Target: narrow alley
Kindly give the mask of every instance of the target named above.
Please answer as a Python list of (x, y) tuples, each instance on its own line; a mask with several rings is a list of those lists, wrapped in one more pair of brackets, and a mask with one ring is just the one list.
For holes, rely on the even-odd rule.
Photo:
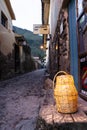
[[(87, 130), (87, 0), (33, 0), (29, 1), (15, 0), (0, 0), (0, 130)], [(18, 24), (14, 24), (17, 20)], [(40, 21), (36, 21), (40, 19)], [(35, 22), (34, 20), (35, 15)]]
[(45, 91), (43, 90), (44, 76), (45, 70), (43, 69), (39, 70), (37, 70), (33, 72), (28, 73), (21, 76), (16, 76), (18, 77), (14, 78), (4, 81), (0, 82), (0, 130), (34, 130), (36, 126), (36, 120), (38, 116), (39, 111), (41, 104), (43, 101), (44, 97), (44, 93)]
[(76, 113), (68, 114), (59, 113), (56, 108), (56, 106), (53, 94), (53, 86), (52, 81), (48, 76), (45, 70), (46, 69), (41, 69), (34, 71), (8, 80), (2, 81), (0, 83), (0, 130), (83, 130), (81, 129), (86, 130), (87, 128), (87, 102), (86, 102), (80, 98), (78, 100), (78, 110)]

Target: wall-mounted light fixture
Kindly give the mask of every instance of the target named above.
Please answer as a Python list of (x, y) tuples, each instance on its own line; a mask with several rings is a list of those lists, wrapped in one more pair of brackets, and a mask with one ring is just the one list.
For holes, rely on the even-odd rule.
[(44, 48), (42, 44), (40, 47), (40, 49), (43, 49)]
[(54, 49), (58, 50), (58, 45), (56, 43), (56, 48)]
[(49, 33), (48, 38), (45, 39), (48, 41), (50, 41), (52, 37), (51, 38), (51, 33), (50, 35)]

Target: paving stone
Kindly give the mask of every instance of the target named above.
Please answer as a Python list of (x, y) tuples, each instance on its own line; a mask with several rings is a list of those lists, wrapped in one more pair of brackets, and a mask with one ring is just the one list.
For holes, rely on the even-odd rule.
[(16, 125), (15, 130), (34, 130), (36, 127), (36, 118), (30, 118), (32, 119), (23, 120), (19, 122), (20, 123)]
[(12, 128), (7, 124), (0, 124), (0, 130), (12, 130)]
[(44, 79), (44, 69), (40, 69), (42, 70), (38, 70), (19, 76), (18, 76), (14, 78), (8, 80), (2, 81), (0, 83), (0, 121), (2, 121), (0, 124), (0, 130), (33, 130), (35, 129), (35, 125), (39, 112), (40, 107), (43, 103), (45, 92), (43, 89)]

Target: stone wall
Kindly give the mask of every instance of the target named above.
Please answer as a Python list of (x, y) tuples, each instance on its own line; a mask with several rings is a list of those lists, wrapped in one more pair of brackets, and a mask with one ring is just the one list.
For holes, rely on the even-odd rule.
[(69, 41), (69, 33), (68, 18), (68, 14), (67, 9), (66, 9), (62, 10), (62, 12), (60, 14), (60, 30), (59, 45), (59, 70), (63, 70), (69, 72), (70, 72), (70, 62), (69, 64), (70, 60), (70, 56)]
[[(19, 64), (16, 64), (15, 54), (15, 52), (16, 54), (15, 49), (11, 52), (13, 53), (9, 53), (8, 55), (4, 55), (1, 51), (0, 54), (0, 80), (4, 80), (10, 78), (11, 78), (19, 74), (20, 74), (32, 71), (36, 69), (35, 66), (34, 60), (32, 58), (30, 52), (31, 51), (29, 47), (30, 46), (24, 46), (23, 50), (24, 50), (25, 59), (22, 64), (21, 62), (20, 64), (20, 56), (19, 59)], [(17, 67), (17, 72), (16, 70)]]
[(56, 27), (59, 14), (63, 1), (64, 0), (50, 0), (50, 32), (52, 36), (53, 39), (53, 35), (54, 37)]
[(52, 79), (57, 72), (63, 70), (61, 71), (65, 71), (69, 73), (70, 71), (70, 54), (69, 39), (69, 31), (68, 18), (68, 14), (67, 9), (63, 9), (60, 13), (59, 20), (58, 19), (57, 24), (55, 32), (53, 39), (52, 38), (50, 42), (49, 55), (49, 61), (50, 73)]
[(12, 54), (10, 53), (6, 56), (0, 52), (0, 79), (6, 79), (10, 78), (14, 76), (14, 56), (12, 52)]

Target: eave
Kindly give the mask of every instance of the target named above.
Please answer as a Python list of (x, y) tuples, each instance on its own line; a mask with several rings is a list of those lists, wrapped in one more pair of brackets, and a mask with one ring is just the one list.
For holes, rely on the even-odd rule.
[(11, 5), (10, 0), (4, 0), (6, 4), (8, 9), (12, 19), (13, 20), (17, 19), (15, 17), (15, 15)]
[(41, 0), (42, 4), (42, 23), (44, 24), (48, 24), (49, 18), (49, 12), (50, 4), (50, 0)]
[(51, 0), (40, 0), (44, 3), (48, 3), (49, 5), (50, 1)]
[[(41, 0), (42, 4), (42, 24), (48, 25), (49, 21), (49, 14), (50, 4), (50, 0)], [(46, 46), (47, 42), (46, 38), (47, 40), (47, 34), (45, 34), (44, 36), (43, 34), (43, 39), (44, 49)]]

